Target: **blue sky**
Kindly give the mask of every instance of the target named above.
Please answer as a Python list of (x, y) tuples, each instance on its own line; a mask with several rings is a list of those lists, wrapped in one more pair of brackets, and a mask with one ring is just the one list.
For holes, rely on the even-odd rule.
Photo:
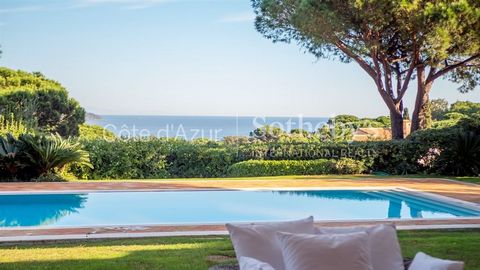
[[(3, 52), (0, 65), (16, 69), (41, 72), (65, 85), (73, 96), (89, 111), (99, 114), (180, 115), (327, 116), (346, 113), (364, 116), (376, 116), (388, 113), (370, 78), (356, 65), (316, 59), (311, 55), (303, 53), (296, 45), (274, 44), (257, 33), (253, 25), (253, 15), (249, 0), (0, 0), (0, 42)], [(454, 84), (440, 81), (433, 87), (432, 98), (443, 97), (450, 101), (465, 100), (480, 102), (480, 88), (468, 94), (459, 94)], [(415, 89), (411, 88), (406, 97), (407, 107), (412, 107)]]

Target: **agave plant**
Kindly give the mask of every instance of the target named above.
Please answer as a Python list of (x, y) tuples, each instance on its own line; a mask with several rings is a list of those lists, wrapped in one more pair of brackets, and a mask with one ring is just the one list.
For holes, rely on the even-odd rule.
[(2, 177), (12, 178), (16, 177), (19, 170), (27, 166), (21, 161), (21, 155), (23, 147), (23, 144), (19, 141), (11, 134), (8, 134), (4, 137), (0, 136), (0, 171), (3, 171), (5, 175)]
[(48, 136), (42, 135), (34, 135), (26, 134), (19, 137), (19, 139), (25, 144), (25, 154), (30, 166), (40, 175), (45, 175), (43, 174), (54, 172), (55, 169), (62, 169), (65, 165), (73, 163), (93, 168), (90, 162), (88, 152), (82, 149), (81, 144), (72, 140), (64, 139), (58, 134)]

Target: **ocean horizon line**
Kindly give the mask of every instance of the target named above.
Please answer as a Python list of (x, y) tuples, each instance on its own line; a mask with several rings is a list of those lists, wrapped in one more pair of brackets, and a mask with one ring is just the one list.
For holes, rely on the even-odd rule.
[(230, 118), (234, 117), (249, 118), (255, 117), (276, 118), (296, 118), (300, 117), (309, 118), (330, 118), (334, 116), (320, 116), (298, 115), (285, 115), (281, 116), (271, 115), (183, 115), (171, 114), (173, 115), (165, 114), (100, 114), (88, 112), (86, 113), (95, 116), (103, 116), (112, 117), (110, 116), (118, 117), (116, 116), (123, 117), (133, 116), (146, 117), (160, 117), (158, 116), (165, 117), (226, 117)]

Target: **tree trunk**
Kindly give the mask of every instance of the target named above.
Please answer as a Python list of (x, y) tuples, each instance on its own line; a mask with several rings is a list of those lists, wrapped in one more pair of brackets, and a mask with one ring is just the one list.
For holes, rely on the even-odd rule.
[(432, 87), (432, 83), (426, 83), (425, 77), (425, 73), (424, 68), (419, 68), (417, 71), (418, 81), (417, 92), (414, 111), (412, 117), (412, 121), (411, 132), (424, 129), (429, 128), (431, 124), (431, 112), (429, 108), (429, 94)]
[(403, 116), (401, 111), (397, 110), (391, 110), (390, 113), (391, 121), (392, 139), (404, 139), (403, 120)]

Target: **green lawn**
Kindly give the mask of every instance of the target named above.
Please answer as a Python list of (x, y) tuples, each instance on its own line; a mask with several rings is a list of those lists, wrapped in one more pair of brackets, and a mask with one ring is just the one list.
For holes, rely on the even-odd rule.
[[(0, 269), (89, 269), (146, 269), (150, 270), (163, 269), (181, 270), (206, 269), (213, 264), (218, 264), (218, 258), (233, 258), (234, 253), (228, 237), (180, 237), (154, 238), (130, 240), (97, 240), (57, 243), (23, 244), (0, 246)], [(405, 257), (411, 257), (418, 251), (423, 251), (434, 256), (465, 261), (467, 270), (480, 269), (480, 230), (452, 230), (448, 231), (400, 231), (399, 235)]]
[(451, 179), (459, 181), (468, 182), (476, 184), (480, 184), (480, 177), (451, 177), (448, 179)]

